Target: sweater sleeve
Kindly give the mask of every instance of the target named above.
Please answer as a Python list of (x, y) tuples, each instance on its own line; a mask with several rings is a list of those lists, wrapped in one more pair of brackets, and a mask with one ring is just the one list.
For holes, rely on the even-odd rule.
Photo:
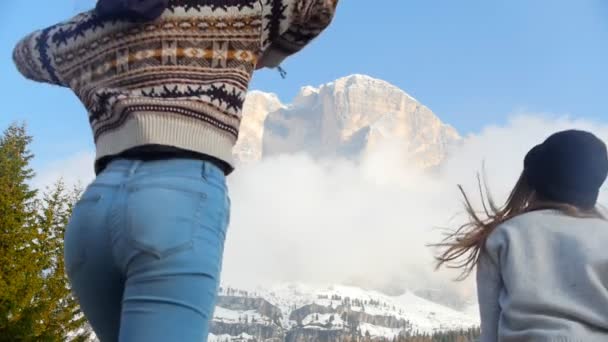
[(54, 25), (42, 30), (35, 31), (19, 41), (13, 51), (13, 60), (19, 72), (26, 78), (34, 81), (48, 83), (66, 87), (67, 85), (56, 68), (56, 48), (57, 44), (54, 41), (53, 35), (58, 32), (62, 32), (75, 23), (72, 20), (67, 22)]
[(257, 66), (276, 68), (288, 57), (300, 51), (308, 44), (322, 33), (332, 22), (336, 9), (339, 0), (263, 0), (265, 31), (264, 48)]
[(501, 310), (499, 299), (504, 286), (501, 270), (501, 266), (505, 260), (506, 254), (508, 250), (508, 240), (505, 235), (505, 227), (503, 225), (498, 227), (489, 237), (486, 242), (485, 247), (482, 251), (477, 266), (477, 288), (481, 321), (481, 337), (480, 342), (494, 342), (498, 341)]
[(494, 342), (498, 341), (498, 325), (501, 311), (499, 303), (499, 297), (502, 287), (502, 282), (498, 266), (494, 263), (488, 255), (484, 253), (481, 257), (477, 267), (477, 288), (481, 322), (481, 337), (480, 342)]

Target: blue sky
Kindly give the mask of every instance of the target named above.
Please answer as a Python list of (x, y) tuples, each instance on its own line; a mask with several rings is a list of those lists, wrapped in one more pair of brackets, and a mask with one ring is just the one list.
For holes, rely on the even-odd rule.
[[(604, 122), (608, 121), (606, 102), (608, 86), (608, 4), (605, 0), (522, 0), (500, 1), (474, 0), (453, 1), (403, 0), (342, 0), (334, 24), (324, 35), (302, 53), (285, 63), (288, 76), (284, 81), (276, 71), (264, 71), (255, 75), (252, 88), (277, 93), (284, 102), (289, 102), (302, 86), (322, 84), (353, 73), (365, 74), (386, 80), (400, 87), (429, 107), (440, 117), (463, 133), (477, 132), (484, 126), (504, 123), (512, 113), (524, 111), (562, 114)], [(4, 128), (11, 122), (25, 120), (36, 140), (33, 146), (39, 165), (93, 147), (84, 109), (68, 90), (27, 81), (18, 74), (11, 61), (12, 48), (19, 38), (35, 29), (44, 27), (66, 18), (94, 3), (90, 0), (0, 1), (0, 69), (3, 106), (0, 115), (0, 127)]]

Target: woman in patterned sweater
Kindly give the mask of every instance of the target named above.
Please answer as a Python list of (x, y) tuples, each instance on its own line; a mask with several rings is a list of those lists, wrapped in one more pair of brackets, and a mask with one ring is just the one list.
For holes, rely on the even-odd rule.
[(86, 107), (96, 147), (96, 180), (89, 186), (76, 206), (65, 236), (65, 262), (68, 276), (82, 309), (101, 341), (163, 341), (198, 342), (207, 340), (208, 326), (215, 305), (230, 207), (225, 176), (234, 170), (231, 151), (237, 139), (243, 104), (252, 73), (256, 68), (277, 67), (283, 59), (299, 51), (320, 34), (332, 21), (339, 0), (99, 0), (96, 10), (83, 13), (67, 21), (33, 33), (20, 42), (14, 52), (14, 60), (20, 72), (29, 79), (70, 88)]

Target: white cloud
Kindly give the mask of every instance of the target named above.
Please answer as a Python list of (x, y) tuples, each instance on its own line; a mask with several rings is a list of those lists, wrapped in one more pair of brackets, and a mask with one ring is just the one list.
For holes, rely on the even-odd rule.
[[(528, 150), (554, 132), (575, 127), (593, 131), (608, 142), (608, 125), (539, 115), (514, 117), (505, 127), (488, 127), (481, 132), (467, 137), (461, 146), (455, 149), (440, 171), (431, 175), (421, 174), (411, 167), (396, 145), (384, 146), (367, 156), (360, 164), (339, 160), (316, 162), (302, 155), (273, 158), (242, 168), (230, 179), (233, 202), (233, 217), (226, 253), (224, 279), (232, 283), (278, 281), (355, 282), (365, 285), (390, 289), (438, 287), (447, 288), (449, 292), (472, 295), (472, 279), (464, 283), (451, 283), (454, 273), (434, 272), (431, 250), (424, 246), (428, 243), (437, 242), (440, 237), (437, 227), (460, 224), (465, 217), (454, 215), (462, 212), (461, 199), (456, 186), (462, 183), (472, 198), (477, 198), (476, 176), (485, 161), (489, 185), (497, 201), (503, 202), (522, 170), (523, 158)], [(608, 200), (604, 191), (602, 200)]]
[[(503, 201), (519, 175), (525, 153), (534, 145), (541, 142), (551, 133), (574, 127), (592, 131), (608, 142), (608, 125), (547, 115), (522, 115), (514, 117), (506, 126), (492, 126), (465, 138), (463, 145), (456, 148), (440, 170), (432, 174), (423, 174), (411, 166), (398, 144), (389, 143), (366, 155), (360, 163), (343, 160), (315, 161), (304, 155), (281, 156), (241, 167), (229, 180), (232, 200), (232, 222), (225, 252), (224, 281), (238, 286), (287, 281), (356, 283), (360, 285), (394, 290), (401, 289), (443, 288), (448, 293), (470, 297), (473, 293), (472, 279), (462, 283), (451, 282), (455, 273), (434, 272), (431, 250), (424, 246), (439, 239), (439, 231), (433, 228), (459, 224), (464, 217), (452, 218), (463, 210), (456, 184), (463, 184), (473, 198), (477, 198), (476, 177), (484, 159), (490, 187), (497, 201)], [(86, 184), (92, 177), (92, 154), (83, 153), (39, 170), (38, 184), (49, 184), (61, 174), (70, 182), (80, 179)], [(604, 191), (602, 197), (603, 203), (608, 203), (608, 192)]]
[[(470, 190), (475, 190), (475, 180), (473, 172), (478, 169), (484, 160), (489, 185), (498, 198), (505, 198), (519, 175), (523, 167), (523, 158), (530, 148), (546, 139), (550, 135), (558, 131), (575, 128), (593, 132), (603, 140), (608, 142), (608, 124), (584, 120), (573, 120), (565, 116), (557, 117), (546, 114), (544, 115), (518, 115), (513, 117), (506, 126), (502, 127), (495, 126), (487, 127), (479, 133), (467, 137), (463, 146), (457, 150), (444, 166), (444, 171), (441, 178), (448, 181), (462, 183)], [(604, 200), (608, 199), (604, 191)]]
[(95, 157), (93, 152), (82, 151), (67, 158), (49, 163), (41, 168), (36, 170), (36, 175), (32, 182), (32, 186), (38, 189), (44, 189), (54, 184), (61, 178), (69, 188), (76, 185), (86, 186), (95, 178), (93, 166)]

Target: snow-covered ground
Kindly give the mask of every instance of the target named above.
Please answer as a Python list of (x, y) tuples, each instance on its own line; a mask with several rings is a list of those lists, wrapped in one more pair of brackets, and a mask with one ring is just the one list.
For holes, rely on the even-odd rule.
[[(258, 288), (252, 291), (247, 291), (249, 296), (263, 298), (278, 308), (282, 313), (282, 326), (288, 329), (298, 324), (288, 318), (295, 309), (313, 304), (327, 308), (337, 308), (347, 303), (351, 312), (358, 312), (373, 316), (386, 317), (408, 322), (408, 329), (411, 332), (430, 333), (440, 331), (463, 329), (479, 326), (479, 319), (472, 308), (465, 313), (430, 301), (408, 292), (399, 296), (389, 296), (376, 291), (341, 285), (317, 286), (302, 284), (280, 284), (269, 288)], [(301, 322), (304, 328), (311, 329), (343, 329), (348, 325), (339, 314), (318, 312), (307, 315)], [(253, 317), (259, 323), (271, 324), (271, 320), (251, 311), (237, 311), (219, 308), (215, 315), (215, 320), (226, 322), (238, 320), (247, 316), (250, 322)], [(392, 337), (398, 335), (403, 329), (361, 322), (359, 327), (364, 335), (367, 331), (371, 336), (380, 337)]]
[(215, 310), (214, 317), (215, 320), (227, 323), (269, 323), (268, 317), (263, 316), (254, 310), (231, 310), (223, 308), (218, 306)]
[(208, 342), (246, 342), (253, 341), (254, 337), (250, 335), (244, 333), (237, 336), (223, 335), (216, 335), (210, 334), (208, 337)]

